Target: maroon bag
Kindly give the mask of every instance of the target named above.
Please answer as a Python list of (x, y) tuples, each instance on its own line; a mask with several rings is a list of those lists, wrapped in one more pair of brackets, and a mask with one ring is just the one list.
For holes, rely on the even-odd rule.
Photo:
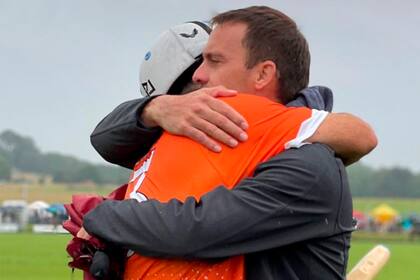
[[(73, 235), (73, 239), (69, 241), (66, 249), (72, 260), (67, 264), (73, 269), (80, 269), (84, 271), (84, 280), (94, 280), (95, 278), (89, 271), (91, 265), (95, 254), (98, 250), (103, 251), (109, 251), (110, 248), (102, 241), (94, 237), (88, 240), (81, 239), (77, 237), (77, 233), (81, 228), (83, 224), (83, 218), (89, 211), (93, 209), (105, 200), (123, 200), (127, 189), (127, 184), (124, 184), (105, 197), (97, 195), (72, 195), (72, 203), (63, 205), (66, 208), (69, 219), (63, 222), (63, 227)], [(112, 275), (112, 279), (122, 279), (123, 271), (123, 256), (125, 255), (122, 250), (118, 250), (109, 254), (110, 260), (110, 275)]]

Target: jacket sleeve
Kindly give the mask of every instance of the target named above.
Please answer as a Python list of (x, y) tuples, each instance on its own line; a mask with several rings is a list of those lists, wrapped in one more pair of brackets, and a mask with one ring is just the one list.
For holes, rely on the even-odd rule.
[[(158, 257), (217, 258), (260, 251), (306, 240), (328, 236), (340, 232), (352, 230), (351, 217), (351, 203), (340, 208), (344, 195), (349, 195), (347, 182), (344, 168), (340, 160), (335, 159), (331, 150), (322, 144), (313, 144), (297, 149), (289, 150), (260, 165), (252, 178), (248, 178), (240, 182), (232, 191), (220, 186), (203, 196), (199, 201), (189, 198), (183, 203), (177, 200), (161, 203), (155, 200), (151, 200), (140, 203), (135, 200), (115, 201), (107, 201), (90, 212), (84, 219), (84, 226), (88, 232), (95, 236), (145, 255)], [(338, 226), (339, 217), (346, 217)]]
[(137, 99), (125, 102), (118, 106), (99, 123), (91, 134), (91, 143), (99, 154), (107, 161), (131, 169), (137, 160), (147, 153), (156, 140), (161, 136), (161, 128), (146, 128), (140, 121), (138, 117), (145, 106), (153, 97), (146, 97), (148, 98)]

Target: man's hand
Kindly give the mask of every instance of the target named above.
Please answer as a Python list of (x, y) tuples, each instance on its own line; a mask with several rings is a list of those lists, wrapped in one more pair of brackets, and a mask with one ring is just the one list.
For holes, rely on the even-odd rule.
[(83, 227), (78, 231), (77, 236), (77, 237), (82, 239), (89, 240), (91, 237)]
[(188, 94), (182, 95), (163, 95), (155, 98), (144, 108), (141, 118), (144, 124), (150, 127), (159, 126), (171, 133), (177, 135), (185, 136), (203, 145), (214, 152), (221, 152), (221, 147), (217, 142), (223, 143), (231, 147), (237, 146), (239, 141), (245, 141), (248, 137), (245, 131), (248, 127), (246, 120), (237, 112), (223, 101), (217, 99), (216, 97), (222, 97), (235, 96), (237, 92), (223, 87), (215, 87), (211, 88), (203, 88)]

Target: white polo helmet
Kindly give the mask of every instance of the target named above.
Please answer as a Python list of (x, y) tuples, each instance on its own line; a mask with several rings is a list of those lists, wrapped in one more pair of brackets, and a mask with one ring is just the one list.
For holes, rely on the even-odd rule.
[[(204, 22), (195, 21), (185, 23), (171, 28), (160, 35), (157, 41), (145, 55), (140, 67), (140, 90), (142, 96), (150, 96), (168, 93), (170, 89), (176, 91), (180, 89), (173, 89), (175, 84), (184, 83), (181, 87), (191, 80), (192, 74), (199, 64), (203, 50), (208, 40), (211, 29), (209, 25)], [(188, 77), (182, 77), (187, 75), (188, 73)]]

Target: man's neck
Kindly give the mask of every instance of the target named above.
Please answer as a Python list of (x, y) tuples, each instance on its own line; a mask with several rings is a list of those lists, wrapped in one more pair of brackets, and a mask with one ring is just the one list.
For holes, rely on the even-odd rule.
[(253, 94), (259, 96), (265, 97), (269, 99), (274, 102), (281, 103), (280, 99), (278, 97), (278, 93), (276, 91), (272, 90), (266, 90), (262, 91), (258, 91), (251, 94)]

